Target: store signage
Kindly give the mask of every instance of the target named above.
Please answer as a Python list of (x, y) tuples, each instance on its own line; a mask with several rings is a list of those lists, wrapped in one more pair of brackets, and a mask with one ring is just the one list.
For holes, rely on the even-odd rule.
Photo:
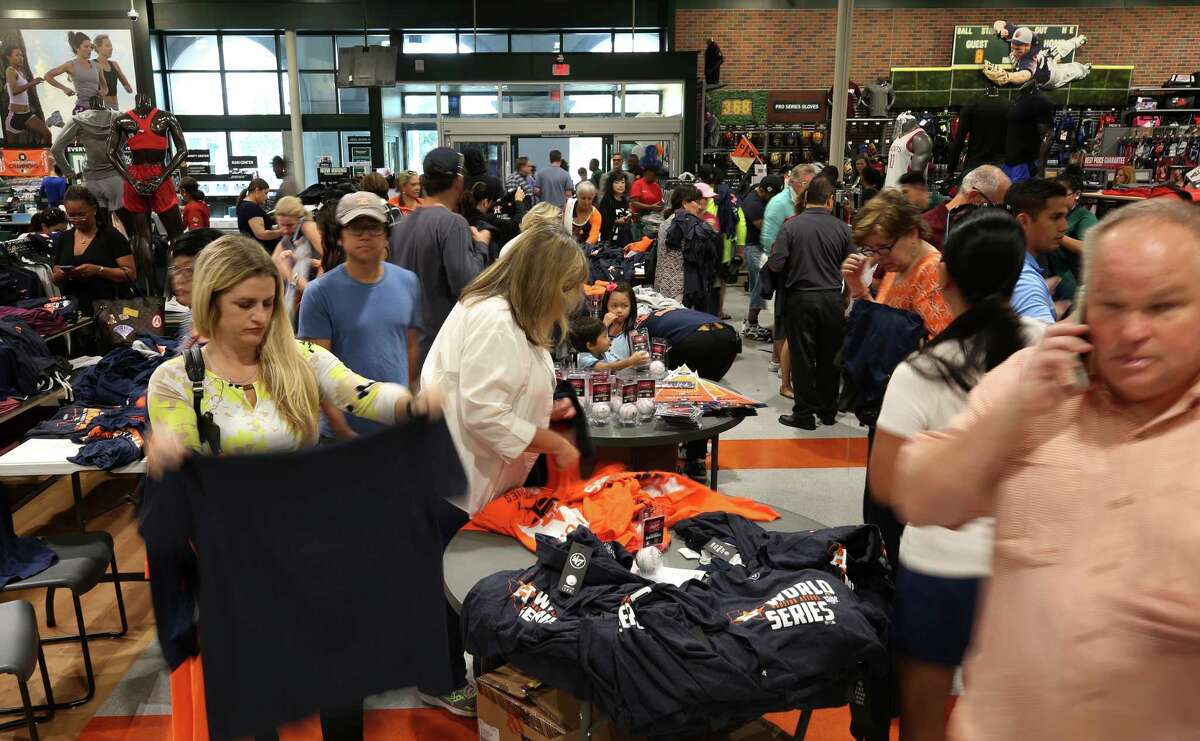
[(803, 89), (799, 90), (768, 90), (767, 123), (824, 123), (827, 118), (827, 91), (819, 89)]
[(371, 138), (367, 136), (353, 135), (355, 136), (346, 136), (347, 156), (347, 162), (370, 162), (372, 158)]
[(570, 65), (563, 63), (556, 63), (552, 65), (552, 76), (561, 77), (569, 76), (570, 72)]
[(258, 158), (255, 154), (250, 156), (229, 156), (229, 167), (231, 173), (251, 171), (256, 171), (258, 167)]
[(1084, 169), (1093, 169), (1116, 170), (1128, 164), (1128, 158), (1121, 156), (1085, 156), (1083, 164)]
[(749, 116), (753, 115), (753, 100), (749, 98), (728, 98), (721, 101), (719, 115), (723, 117), (736, 116)]
[(209, 175), (213, 174), (211, 164), (211, 152), (207, 149), (187, 149), (186, 172), (190, 175)]
[(344, 167), (323, 166), (318, 168), (318, 182), (323, 183), (333, 183), (343, 181), (349, 178), (350, 174), (350, 168)]

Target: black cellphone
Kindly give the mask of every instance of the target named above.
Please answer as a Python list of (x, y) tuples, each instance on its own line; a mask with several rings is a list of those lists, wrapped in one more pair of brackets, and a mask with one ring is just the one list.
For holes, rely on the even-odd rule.
[[(1076, 376), (1074, 380), (1074, 386), (1081, 391), (1086, 389), (1090, 384), (1090, 353), (1081, 353), (1079, 357), (1080, 367), (1076, 369)], [(1086, 324), (1086, 284), (1079, 284), (1071, 316), (1074, 322), (1078, 324)], [(1084, 334), (1083, 339), (1090, 341), (1090, 337)]]

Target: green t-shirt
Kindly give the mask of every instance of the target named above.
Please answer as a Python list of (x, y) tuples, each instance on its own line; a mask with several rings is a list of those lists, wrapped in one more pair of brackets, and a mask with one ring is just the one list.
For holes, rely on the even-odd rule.
[[(1080, 256), (1061, 246), (1047, 257), (1047, 262), (1051, 273), (1061, 278), (1061, 283), (1055, 298), (1073, 298), (1082, 278), (1082, 268)], [(1072, 238), (1082, 240), (1090, 229), (1098, 223), (1097, 216), (1084, 206), (1078, 206), (1069, 212), (1067, 216), (1068, 228), (1065, 235)]]
[(1066, 236), (1081, 240), (1086, 236), (1086, 232), (1098, 223), (1098, 219), (1095, 214), (1085, 207), (1078, 205), (1067, 214), (1068, 228), (1066, 232)]

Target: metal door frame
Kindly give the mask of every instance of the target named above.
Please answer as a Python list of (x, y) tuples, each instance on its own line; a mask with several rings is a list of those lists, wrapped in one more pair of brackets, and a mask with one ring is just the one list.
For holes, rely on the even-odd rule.
[(505, 157), (510, 168), (512, 161), (512, 137), (523, 136), (567, 137), (582, 136), (606, 136), (615, 148), (620, 141), (642, 139), (668, 139), (672, 145), (672, 156), (678, 161), (669, 163), (672, 172), (681, 171), (682, 159), (681, 145), (683, 133), (683, 119), (658, 117), (592, 118), (581, 117), (563, 118), (498, 118), (441, 118), (438, 125), (439, 138), (443, 146), (453, 146), (455, 142), (486, 141), (490, 143), (503, 141), (506, 145)]
[(491, 133), (484, 135), (449, 135), (439, 132), (439, 138), (443, 146), (455, 148), (458, 143), (468, 144), (473, 143), (495, 144), (500, 146), (500, 171), (498, 176), (502, 183), (511, 171), (513, 161), (511, 140), (509, 136)]

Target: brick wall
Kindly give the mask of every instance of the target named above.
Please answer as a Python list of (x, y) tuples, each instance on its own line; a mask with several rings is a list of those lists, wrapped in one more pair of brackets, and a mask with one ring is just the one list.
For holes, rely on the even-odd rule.
[[(1200, 71), (1200, 3), (1193, 7), (1127, 8), (1011, 8), (859, 9), (854, 12), (850, 78), (863, 84), (893, 67), (949, 66), (951, 58), (954, 25), (990, 23), (998, 18), (1037, 23), (1077, 24), (1090, 41), (1076, 59), (1095, 64), (1134, 64), (1134, 85), (1160, 85), (1172, 74)], [(794, 10), (736, 9), (705, 10), (679, 9), (676, 16), (676, 50), (703, 50), (708, 37), (716, 38), (725, 55), (721, 82), (746, 88), (782, 88), (829, 87), (833, 77), (837, 12), (831, 9), (798, 9)], [(702, 56), (697, 71), (703, 76)]]

